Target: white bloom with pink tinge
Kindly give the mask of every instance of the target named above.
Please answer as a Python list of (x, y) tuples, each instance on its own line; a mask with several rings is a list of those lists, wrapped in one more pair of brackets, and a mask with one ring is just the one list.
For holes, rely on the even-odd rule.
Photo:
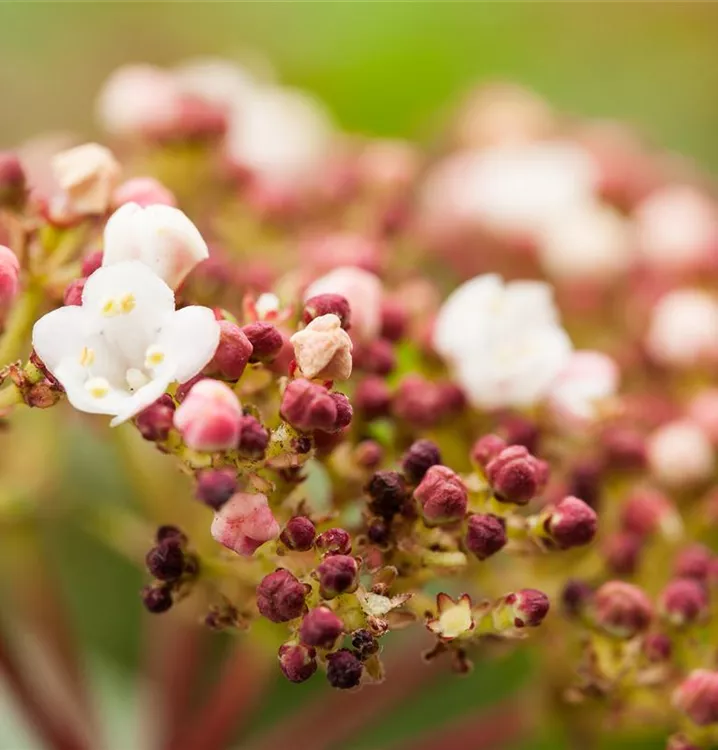
[(700, 427), (688, 420), (678, 420), (662, 426), (650, 435), (647, 444), (649, 465), (654, 476), (664, 483), (671, 486), (683, 486), (706, 480), (711, 476), (714, 468), (714, 454), (709, 438)]
[(96, 143), (88, 143), (56, 154), (52, 160), (52, 167), (55, 179), (67, 197), (70, 209), (78, 214), (102, 214), (110, 207), (112, 194), (119, 180), (121, 170), (119, 164), (109, 149)]
[(344, 296), (349, 303), (351, 311), (352, 334), (362, 341), (370, 341), (378, 336), (381, 324), (382, 285), (379, 278), (371, 272), (352, 266), (346, 266), (335, 269), (313, 282), (304, 293), (304, 300), (322, 294), (338, 294)]
[(176, 207), (176, 199), (172, 192), (153, 177), (136, 177), (125, 181), (116, 188), (112, 196), (112, 204), (116, 208), (128, 203), (135, 203), (142, 207), (146, 207), (157, 204)]
[(517, 281), (505, 283), (499, 275), (489, 274), (473, 278), (458, 287), (447, 299), (438, 313), (433, 336), (434, 348), (449, 364), (458, 382), (473, 405), (488, 409), (531, 406), (546, 396), (553, 382), (569, 361), (572, 347), (569, 337), (560, 325), (550, 286), (544, 283), (531, 281)]
[(194, 267), (209, 256), (207, 245), (197, 228), (183, 212), (176, 208), (165, 205), (151, 205), (144, 208), (135, 203), (127, 203), (119, 208), (108, 220), (104, 235), (103, 267), (127, 260), (140, 260), (175, 290)]
[(174, 413), (174, 424), (187, 445), (196, 450), (210, 452), (235, 449), (240, 436), (240, 427), (243, 414), (240, 402), (230, 387), (220, 381), (205, 378), (194, 385), (185, 399)]
[(304, 329), (294, 334), (290, 340), (294, 348), (296, 362), (303, 375), (308, 379), (347, 380), (352, 373), (352, 341), (347, 332), (342, 328), (340, 318), (333, 314), (326, 314), (313, 319)]
[(0, 245), (0, 312), (8, 308), (15, 298), (17, 294), (19, 287), (20, 265), (17, 256), (7, 247)]
[(562, 427), (579, 428), (599, 418), (601, 404), (614, 395), (617, 391), (620, 379), (620, 371), (614, 360), (608, 356), (596, 351), (585, 350), (574, 352), (565, 367), (554, 381), (549, 391), (547, 401), (549, 407)]
[(198, 374), (213, 357), (219, 341), (219, 326), (211, 309), (191, 305), (176, 312), (173, 291), (150, 268), (138, 261), (125, 261), (98, 269), (85, 282), (81, 306), (66, 306), (46, 314), (34, 326), (32, 340), (35, 351), (48, 369), (64, 387), (69, 401), (77, 409), (84, 412), (113, 415), (112, 427), (128, 420), (158, 399), (172, 382), (186, 382)]
[(211, 527), (212, 537), (219, 543), (240, 555), (251, 556), (262, 544), (278, 538), (281, 529), (269, 507), (267, 497), (262, 494), (237, 493), (216, 512)]
[(641, 255), (651, 266), (668, 271), (693, 270), (705, 265), (718, 251), (718, 207), (706, 195), (694, 187), (686, 185), (669, 185), (651, 194), (637, 208), (634, 214), (638, 248)]
[(718, 357), (718, 302), (708, 293), (694, 289), (679, 289), (669, 293), (659, 300), (653, 310), (645, 342), (648, 351), (655, 360), (663, 364), (679, 367), (689, 367), (705, 361), (715, 361)]

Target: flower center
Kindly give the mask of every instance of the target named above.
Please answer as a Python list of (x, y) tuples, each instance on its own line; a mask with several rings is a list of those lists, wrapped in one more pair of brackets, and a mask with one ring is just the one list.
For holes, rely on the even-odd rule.
[(136, 297), (131, 293), (127, 293), (119, 297), (106, 298), (101, 307), (101, 314), (105, 317), (114, 317), (127, 314), (133, 311), (136, 306)]
[(85, 386), (86, 391), (94, 398), (99, 399), (103, 398), (109, 394), (110, 390), (110, 384), (104, 377), (92, 377), (86, 381)]

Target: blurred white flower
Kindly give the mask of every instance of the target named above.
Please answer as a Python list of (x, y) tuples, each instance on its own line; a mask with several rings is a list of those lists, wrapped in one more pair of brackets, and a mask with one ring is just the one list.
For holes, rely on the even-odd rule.
[(448, 157), (428, 177), (422, 193), (423, 204), (429, 212), (483, 225), (499, 233), (534, 235), (564, 213), (591, 200), (595, 194), (598, 176), (596, 166), (587, 152), (577, 144), (559, 141), (545, 141), (494, 148), (484, 151), (464, 151)]
[(679, 420), (663, 425), (650, 435), (647, 444), (648, 461), (653, 475), (666, 484), (673, 486), (682, 486), (705, 480), (711, 475), (714, 467), (714, 459), (713, 450), (708, 436), (695, 424), (687, 420)]
[(128, 420), (158, 399), (172, 382), (184, 382), (197, 375), (212, 358), (219, 341), (219, 325), (210, 309), (191, 305), (175, 312), (174, 293), (150, 268), (138, 261), (127, 261), (98, 269), (87, 279), (82, 296), (82, 306), (67, 306), (50, 312), (37, 321), (33, 330), (33, 347), (44, 364), (63, 386), (72, 405), (80, 411), (113, 415), (112, 427)]
[(167, 205), (151, 205), (144, 208), (135, 203), (125, 203), (111, 216), (106, 225), (104, 236), (103, 265), (108, 266), (122, 261), (139, 260), (147, 266), (173, 289), (177, 288), (191, 270), (200, 262), (209, 256), (208, 248), (198, 229), (181, 210)]
[(52, 167), (55, 179), (67, 197), (70, 209), (81, 214), (103, 214), (111, 204), (111, 196), (118, 183), (121, 171), (119, 164), (110, 150), (96, 143), (87, 143), (56, 154), (52, 159)]
[(547, 274), (558, 279), (607, 281), (626, 271), (633, 261), (633, 247), (629, 222), (613, 209), (592, 201), (556, 216), (545, 228), (541, 236), (538, 250), (541, 263)]
[(226, 139), (227, 154), (233, 162), (252, 171), (268, 182), (285, 186), (296, 180), (307, 180), (314, 177), (314, 171), (323, 164), (329, 153), (333, 138), (333, 130), (330, 117), (321, 103), (307, 94), (297, 90), (275, 86), (258, 89), (246, 102), (246, 106), (239, 115), (231, 120)]
[(483, 275), (464, 283), (449, 296), (440, 310), (435, 325), (433, 341), (436, 349), (449, 363), (459, 384), (475, 406), (492, 409), (513, 406), (529, 406), (541, 400), (548, 392), (551, 385), (569, 360), (572, 348), (569, 337), (560, 325), (550, 286), (544, 283), (531, 281), (516, 281), (505, 284), (499, 275)]
[(257, 89), (258, 83), (252, 73), (236, 63), (218, 58), (207, 57), (187, 60), (174, 69), (174, 76), (179, 90), (184, 94), (206, 102), (229, 113), (233, 109), (244, 106)]
[(669, 185), (654, 192), (639, 205), (634, 214), (637, 236), (638, 249), (644, 259), (653, 266), (669, 271), (680, 270), (691, 270), (704, 264), (718, 251), (718, 211), (714, 202), (698, 189), (687, 185)]
[(681, 367), (686, 367), (718, 357), (718, 303), (710, 294), (694, 289), (679, 289), (669, 293), (659, 300), (653, 309), (645, 343), (648, 351), (653, 358), (660, 363)]
[(597, 418), (601, 403), (616, 393), (620, 379), (620, 371), (614, 360), (608, 356), (597, 351), (583, 350), (573, 352), (568, 362), (550, 387), (547, 400), (548, 405), (559, 422), (560, 426), (572, 429), (581, 427)]

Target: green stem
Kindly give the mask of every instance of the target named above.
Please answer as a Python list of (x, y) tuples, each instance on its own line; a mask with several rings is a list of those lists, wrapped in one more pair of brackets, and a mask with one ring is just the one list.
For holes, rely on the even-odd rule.
[(22, 402), (22, 394), (15, 384), (12, 383), (0, 392), (0, 410), (16, 405)]
[(0, 365), (9, 363), (18, 359), (23, 352), (23, 348), (29, 336), (42, 300), (42, 290), (35, 286), (30, 286), (20, 297), (10, 313), (4, 333), (0, 341)]

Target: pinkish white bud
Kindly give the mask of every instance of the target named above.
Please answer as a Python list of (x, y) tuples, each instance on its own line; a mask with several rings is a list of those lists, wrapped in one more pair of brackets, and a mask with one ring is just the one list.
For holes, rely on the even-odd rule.
[(208, 374), (217, 375), (227, 380), (234, 381), (240, 378), (253, 352), (253, 347), (246, 335), (238, 325), (230, 321), (223, 320), (218, 323), (220, 330), (219, 344), (212, 360), (205, 369)]
[(348, 334), (341, 326), (341, 319), (333, 314), (327, 314), (313, 319), (304, 329), (294, 334), (290, 340), (294, 348), (295, 358), (300, 371), (306, 378), (328, 380), (345, 380), (350, 377), (352, 369), (352, 342)]
[(676, 707), (691, 719), (693, 723), (699, 726), (706, 726), (718, 723), (718, 671), (711, 671), (703, 669), (699, 669), (691, 672), (688, 676), (678, 687), (673, 695), (673, 702)]
[(176, 207), (177, 203), (173, 193), (153, 177), (137, 177), (128, 180), (119, 185), (112, 194), (112, 204), (115, 209), (127, 203), (134, 203), (144, 208), (156, 204)]
[(79, 214), (102, 214), (110, 207), (112, 194), (119, 180), (120, 172), (120, 165), (108, 149), (96, 143), (88, 143), (57, 154), (53, 159), (52, 166), (57, 182), (67, 197), (70, 210)]
[(219, 543), (243, 556), (251, 556), (261, 545), (279, 537), (280, 527), (270, 509), (266, 496), (261, 494), (237, 493), (228, 500), (215, 514), (211, 527), (212, 537)]
[(687, 415), (688, 419), (697, 425), (706, 435), (710, 440), (713, 445), (718, 445), (718, 388), (711, 388), (702, 391), (692, 398), (687, 407)]
[(689, 485), (709, 479), (714, 467), (714, 458), (713, 449), (707, 436), (698, 426), (686, 420), (670, 422), (659, 428), (650, 435), (648, 441), (648, 462), (653, 475), (665, 484), (676, 487)]
[(188, 446), (196, 450), (212, 452), (232, 449), (236, 447), (240, 436), (242, 413), (241, 405), (233, 391), (226, 384), (210, 379), (204, 379), (195, 384), (174, 414), (174, 424)]
[(0, 310), (4, 311), (7, 310), (14, 300), (19, 290), (19, 282), (20, 268), (17, 256), (7, 247), (0, 245)]

